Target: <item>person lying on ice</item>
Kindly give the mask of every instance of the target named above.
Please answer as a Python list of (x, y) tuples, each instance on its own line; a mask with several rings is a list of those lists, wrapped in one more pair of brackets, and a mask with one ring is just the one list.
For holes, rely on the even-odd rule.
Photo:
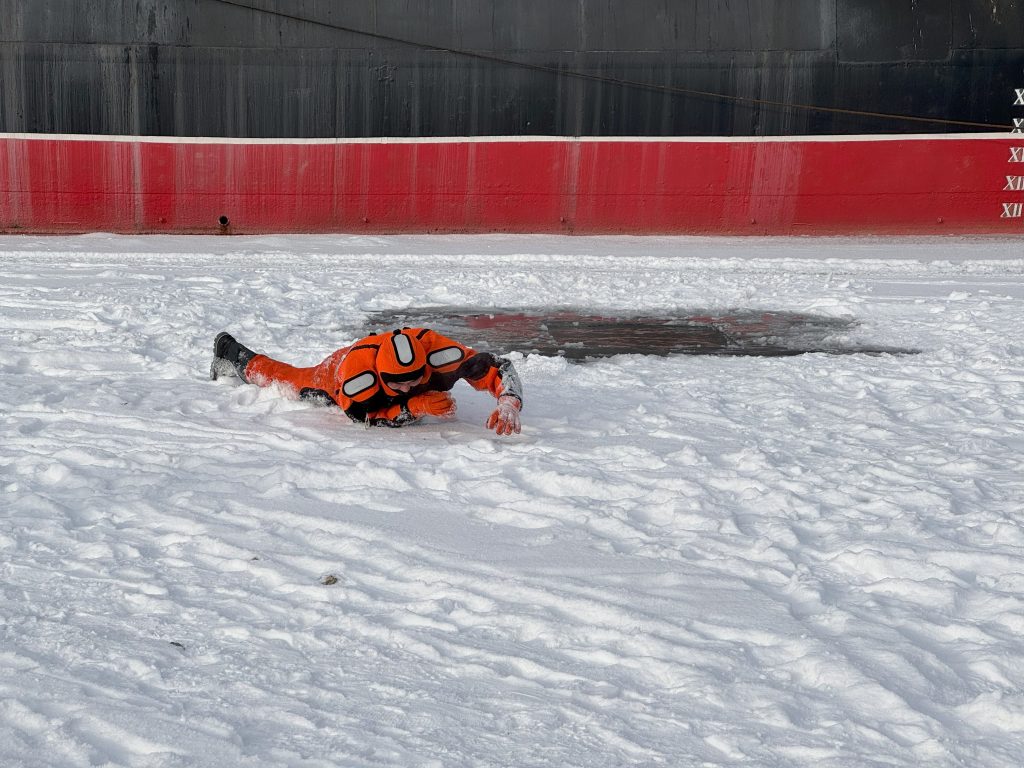
[(215, 338), (211, 378), (216, 379), (220, 375), (236, 375), (246, 382), (262, 386), (282, 384), (294, 389), (300, 398), (319, 400), (339, 406), (352, 420), (374, 426), (402, 427), (416, 422), (428, 415), (444, 418), (455, 415), (457, 405), (449, 392), (458, 380), (464, 379), (475, 389), (488, 391), (497, 398), (497, 406), (485, 424), (501, 436), (521, 432), (520, 413), (523, 400), (521, 383), (511, 361), (486, 353), (479, 353), (430, 329), (420, 328), (404, 328), (363, 338), (350, 346), (337, 350), (318, 365), (304, 368), (295, 367), (251, 351), (225, 331)]

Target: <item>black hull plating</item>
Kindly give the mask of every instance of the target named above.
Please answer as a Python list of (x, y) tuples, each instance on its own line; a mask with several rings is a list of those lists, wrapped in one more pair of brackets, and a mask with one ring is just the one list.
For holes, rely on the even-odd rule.
[(1024, 110), (1014, 104), (1016, 88), (1024, 88), (1024, 3), (1013, 0), (744, 0), (728, 3), (711, 0), (451, 0), (368, 0), (364, 2), (260, 0), (52, 0), (46, 3), (0, 0), (0, 132), (259, 137), (311, 137), (556, 135), (721, 136), (1005, 131)]

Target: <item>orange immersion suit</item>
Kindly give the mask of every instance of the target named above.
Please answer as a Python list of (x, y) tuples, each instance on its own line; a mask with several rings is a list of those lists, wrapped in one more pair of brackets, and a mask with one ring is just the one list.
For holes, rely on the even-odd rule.
[(293, 389), (300, 398), (319, 400), (339, 406), (353, 421), (374, 425), (399, 427), (418, 420), (419, 416), (409, 409), (409, 400), (428, 392), (449, 392), (458, 380), (465, 379), (474, 389), (490, 392), (495, 398), (514, 399), (517, 411), (522, 406), (522, 388), (511, 361), (486, 352), (478, 352), (432, 330), (423, 328), (404, 328), (400, 333), (417, 339), (425, 358), (414, 373), (422, 373), (421, 382), (406, 392), (397, 392), (389, 387), (387, 375), (380, 370), (381, 352), (400, 331), (372, 335), (336, 351), (319, 364), (311, 367), (296, 367), (256, 353), (244, 368), (244, 380), (262, 386), (282, 384)]

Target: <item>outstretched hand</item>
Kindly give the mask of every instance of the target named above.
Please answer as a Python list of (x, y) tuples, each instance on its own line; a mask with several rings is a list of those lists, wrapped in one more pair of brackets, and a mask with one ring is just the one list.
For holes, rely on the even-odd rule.
[(498, 397), (498, 407), (491, 413), (486, 425), (489, 429), (493, 429), (498, 435), (507, 435), (518, 434), (522, 431), (519, 413), (522, 404), (517, 398), (509, 396)]
[(430, 391), (409, 398), (407, 406), (411, 414), (417, 418), (428, 415), (440, 417), (449, 417), (455, 414), (457, 407), (455, 400), (446, 392)]

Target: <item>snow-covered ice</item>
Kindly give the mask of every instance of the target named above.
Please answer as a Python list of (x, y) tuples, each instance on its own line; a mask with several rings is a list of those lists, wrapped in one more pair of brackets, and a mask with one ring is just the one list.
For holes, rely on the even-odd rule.
[[(433, 766), (952, 766), (1020, 768), (1024, 750), (1024, 241), (1004, 239), (775, 239), (488, 237), (1, 237), (0, 244), (0, 764), (7, 768)], [(305, 365), (352, 341), (369, 313), (432, 306), (518, 307), (671, 312), (695, 307), (806, 312), (860, 320), (848, 341), (921, 350), (920, 355), (810, 355), (782, 358), (626, 355), (585, 363), (513, 353), (526, 390), (522, 436), (501, 439), (482, 427), (494, 400), (460, 383), (458, 419), (398, 429), (363, 429), (336, 411), (207, 374), (213, 335), (225, 328), (256, 349)]]

